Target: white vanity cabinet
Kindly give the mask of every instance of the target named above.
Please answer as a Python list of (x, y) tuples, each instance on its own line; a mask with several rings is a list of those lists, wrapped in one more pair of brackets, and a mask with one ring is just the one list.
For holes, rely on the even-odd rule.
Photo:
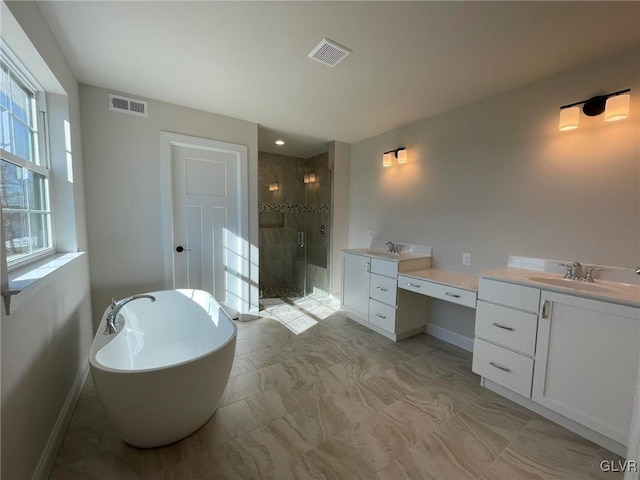
[(640, 358), (640, 308), (590, 298), (491, 279), (481, 278), (479, 283), (474, 346), (473, 371), (482, 376), (484, 385), (618, 453), (623, 453), (628, 437)]
[(405, 268), (416, 266), (424, 268), (430, 266), (430, 258), (426, 257), (405, 262), (401, 262), (360, 254), (343, 252), (342, 309), (346, 311), (350, 318), (395, 341), (408, 337), (423, 330), (426, 320), (422, 311), (422, 304), (417, 302), (415, 298), (406, 298), (403, 302), (399, 302), (399, 297), (404, 294), (398, 292), (398, 279), (404, 276), (398, 274)]
[(531, 397), (538, 309), (540, 289), (481, 278), (479, 282), (473, 359), (472, 370), (483, 377), (488, 379), (527, 398)]
[(342, 308), (355, 319), (375, 330), (382, 329), (386, 337), (395, 335), (396, 317), (396, 304), (398, 263), (391, 260), (386, 260), (355, 254), (343, 253), (343, 273)]
[(366, 256), (343, 253), (342, 286), (342, 296), (341, 301), (342, 307), (346, 312), (363, 319), (368, 318), (369, 310), (369, 287), (371, 258)]
[(640, 309), (563, 294), (543, 291), (540, 300), (540, 311), (532, 397), (533, 401), (598, 432), (622, 444), (627, 442), (640, 355)]

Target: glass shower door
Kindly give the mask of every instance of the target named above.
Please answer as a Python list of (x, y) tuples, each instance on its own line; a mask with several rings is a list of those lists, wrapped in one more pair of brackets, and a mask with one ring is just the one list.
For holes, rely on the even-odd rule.
[(298, 284), (305, 297), (324, 298), (330, 294), (328, 261), (329, 251), (329, 241), (331, 182), (330, 172), (328, 166), (328, 154), (325, 153), (311, 158), (306, 161), (306, 169), (303, 178), (305, 189), (304, 209), (305, 213), (304, 226), (298, 233), (298, 252), (299, 266)]

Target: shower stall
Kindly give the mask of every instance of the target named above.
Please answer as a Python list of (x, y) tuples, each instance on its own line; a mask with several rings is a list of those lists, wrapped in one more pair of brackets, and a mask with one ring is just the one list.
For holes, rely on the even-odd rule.
[(260, 275), (259, 284), (261, 298), (296, 298), (310, 296), (321, 298), (329, 295), (329, 256), (331, 213), (331, 176), (327, 152), (307, 159), (263, 152), (259, 152), (258, 162)]

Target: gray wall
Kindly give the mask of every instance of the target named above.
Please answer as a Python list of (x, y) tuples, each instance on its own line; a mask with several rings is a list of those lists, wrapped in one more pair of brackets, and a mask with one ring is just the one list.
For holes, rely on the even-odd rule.
[[(112, 297), (120, 298), (132, 294), (164, 288), (160, 163), (160, 133), (164, 131), (247, 145), (249, 154), (249, 242), (256, 248), (251, 248), (252, 278), (257, 278), (257, 251), (258, 239), (257, 216), (257, 124), (128, 94), (81, 84), (80, 89), (87, 200), (89, 243), (91, 250), (91, 280), (94, 316), (97, 320)], [(108, 111), (108, 93), (120, 93), (149, 102), (149, 118), (144, 118)], [(257, 312), (258, 290), (256, 285), (252, 290), (251, 302)]]
[[(592, 63), (577, 67), (486, 99), (368, 139), (352, 145), (351, 159), (349, 247), (368, 246), (367, 228), (372, 227), (376, 238), (433, 246), (434, 267), (474, 272), (505, 266), (509, 254), (629, 267), (640, 265), (640, 47), (635, 47)], [(591, 118), (581, 115), (579, 129), (568, 132), (558, 131), (559, 106), (625, 88), (632, 88), (630, 119), (606, 124), (601, 116)], [(432, 322), (473, 337), (473, 312), (455, 312), (438, 302), (432, 302)], [(382, 152), (402, 145), (408, 148), (409, 164), (382, 168)], [(472, 253), (471, 267), (462, 267), (462, 252)]]
[[(11, 479), (31, 478), (73, 384), (82, 375), (93, 336), (89, 287), (89, 271), (86, 256), (59, 277), (31, 297), (17, 310), (9, 316), (2, 314), (1, 331), (2, 378), (1, 437), (2, 478)], [(62, 101), (61, 94), (49, 99), (51, 130), (52, 137), (64, 129), (62, 122), (68, 118), (71, 130), (71, 149), (73, 153), (73, 185), (58, 189), (55, 207), (62, 205), (61, 216), (67, 219), (55, 225), (66, 232), (57, 231), (58, 247), (87, 249), (83, 171), (78, 85), (60, 49), (35, 3), (31, 2), (8, 2), (8, 7), (28, 38), (20, 42), (22, 47), (32, 44), (67, 94), (67, 101)], [(65, 157), (64, 142), (52, 141), (55, 157)], [(12, 30), (8, 23), (14, 20), (3, 14), (2, 22), (3, 38)], [(18, 47), (8, 43), (13, 50)]]
[(340, 298), (342, 282), (342, 250), (348, 248), (349, 224), (349, 197), (350, 165), (351, 145), (343, 142), (335, 141), (329, 144), (329, 168), (333, 179), (332, 186), (332, 209), (330, 261), (331, 265), (330, 271), (331, 279), (330, 291), (336, 299)]

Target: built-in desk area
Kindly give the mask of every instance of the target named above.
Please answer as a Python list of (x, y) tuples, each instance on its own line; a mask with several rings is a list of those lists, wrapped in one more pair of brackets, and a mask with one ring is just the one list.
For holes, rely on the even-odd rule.
[(406, 272), (398, 276), (398, 288), (472, 308), (476, 308), (476, 302), (479, 279), (479, 277), (473, 274), (447, 270), (437, 269), (426, 269), (414, 271)]

